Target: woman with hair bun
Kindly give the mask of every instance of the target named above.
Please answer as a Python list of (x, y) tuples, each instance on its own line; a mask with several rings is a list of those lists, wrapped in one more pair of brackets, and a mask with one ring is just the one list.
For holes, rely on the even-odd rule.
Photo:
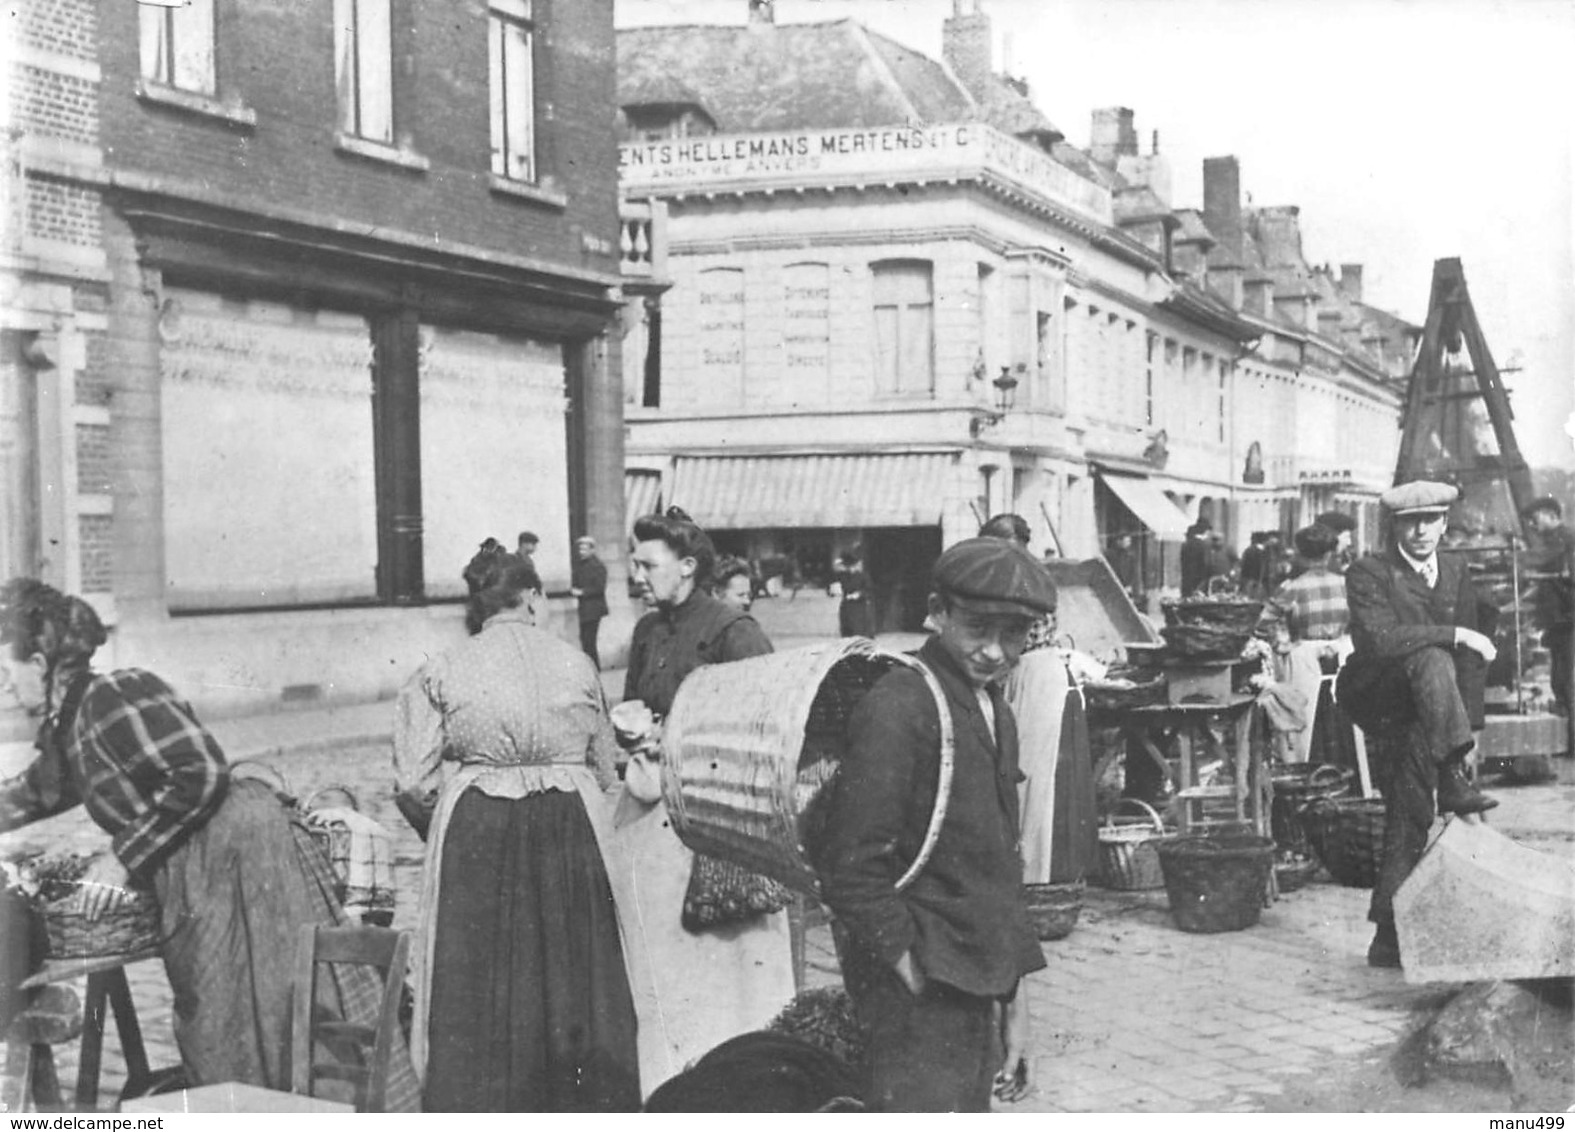
[[(19, 776), (0, 785), (0, 830), (8, 830), (82, 804), (110, 838), (110, 851), (96, 859), (81, 882), (80, 908), (91, 919), (120, 906), (132, 884), (153, 889), (160, 908), (161, 955), (174, 995), (174, 1031), (189, 1085), (244, 1082), (288, 1091), (290, 1016), (299, 932), (304, 925), (348, 923), (333, 894), (334, 878), (325, 852), (268, 786), (256, 779), (231, 777), (223, 751), (186, 703), (159, 677), (142, 669), (93, 672), (91, 658), (108, 635), (91, 605), (34, 579), (13, 579), (0, 590), (0, 632), (8, 689), (23, 708), (39, 719), (37, 759)], [(376, 1024), (382, 983), (369, 969), (341, 968), (325, 988), (318, 1006), (352, 1022)], [(414, 1073), (401, 1043), (391, 1066), (387, 1106), (390, 1111), (415, 1110), (418, 1097)]]
[[(787, 912), (758, 913), (739, 920), (689, 929), (682, 915), (698, 858), (673, 831), (662, 794), (660, 752), (647, 746), (632, 752), (618, 809), (614, 886), (628, 915), (632, 983), (640, 1022), (639, 1043), (642, 1085), (648, 1093), (725, 1040), (765, 1026), (793, 996), (795, 987)], [(633, 575), (651, 609), (634, 628), (624, 700), (642, 702), (657, 719), (667, 717), (683, 680), (697, 668), (771, 653), (773, 647), (759, 625), (748, 615), (707, 593), (717, 558), (708, 535), (682, 511), (676, 508), (639, 518), (634, 525)]]
[(640, 1102), (635, 1015), (603, 849), (609, 835), (616, 746), (597, 671), (583, 651), (534, 626), (532, 601), (542, 586), (532, 563), (489, 539), (467, 567), (469, 639), (428, 662), (409, 679), (399, 697), (393, 744), (399, 807), (427, 842), (412, 972), (416, 995), (411, 1047), (424, 1080), (426, 1111), (544, 1112), (637, 1110)]

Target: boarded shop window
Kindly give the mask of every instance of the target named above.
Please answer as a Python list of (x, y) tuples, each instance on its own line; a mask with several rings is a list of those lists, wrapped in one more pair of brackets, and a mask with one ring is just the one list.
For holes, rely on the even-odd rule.
[(181, 7), (142, 5), (138, 9), (140, 70), (145, 81), (206, 95), (216, 94), (214, 0), (190, 0)]
[(429, 598), (465, 595), (460, 572), (483, 540), (492, 536), (511, 548), (519, 531), (529, 528), (541, 537), (534, 561), (548, 591), (566, 589), (570, 564), (565, 379), (562, 347), (523, 338), (422, 325), (420, 332), (420, 448), (425, 592)]
[(334, 0), (335, 73), (338, 108), (338, 128), (344, 133), (379, 142), (393, 143), (392, 76), (392, 25), (390, 0)]
[(514, 180), (533, 181), (537, 179), (535, 152), (535, 112), (533, 50), (534, 33), (532, 0), (490, 0), (489, 37), (490, 110), (491, 118), (491, 170), (496, 175)]
[(931, 395), (934, 390), (933, 296), (932, 265), (926, 261), (893, 260), (872, 264), (873, 282), (875, 372), (877, 393), (889, 395)]
[(173, 611), (372, 600), (376, 597), (377, 519), (373, 462), (373, 390), (370, 330), (365, 318), (169, 288), (160, 320), (165, 555), (170, 607)]

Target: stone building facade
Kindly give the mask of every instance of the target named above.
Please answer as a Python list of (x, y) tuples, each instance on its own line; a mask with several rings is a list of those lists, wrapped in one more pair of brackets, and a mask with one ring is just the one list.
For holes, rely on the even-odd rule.
[[(875, 583), (881, 628), (915, 625), (932, 557), (995, 512), (1014, 510), (1031, 521), (1037, 549), (1080, 558), (1102, 553), (1119, 534), (1136, 536), (1135, 585), (1154, 594), (1176, 585), (1178, 544), (1188, 523), (1204, 515), (1240, 546), (1256, 528), (1291, 528), (1332, 505), (1362, 513), (1390, 479), (1400, 403), (1394, 380), (1407, 370), (1415, 329), (1360, 304), (1358, 267), (1337, 278), (1304, 262), (1293, 210), (1243, 209), (1235, 159), (1218, 164), (1204, 211), (1173, 208), (1164, 158), (1138, 149), (1131, 110), (1097, 111), (1088, 149), (1077, 148), (1032, 104), (1025, 86), (994, 71), (988, 16), (961, 1), (945, 26), (943, 60), (932, 60), (852, 21), (776, 26), (764, 7), (749, 25), (641, 28), (619, 31), (619, 102), (626, 122), (619, 181), (624, 200), (664, 211), (667, 291), (642, 303), (637, 340), (626, 340), (627, 491), (631, 515), (659, 498), (686, 508), (734, 553), (793, 558), (810, 578), (826, 577), (836, 554), (860, 547)], [(1234, 230), (1204, 217), (1226, 209), (1227, 173), (1235, 174)]]
[(153, 666), (206, 710), (253, 710), (284, 702), (364, 699), (389, 694), (421, 658), (462, 634), (459, 572), (482, 539), (537, 530), (550, 620), (572, 638), (573, 602), (567, 595), (572, 537), (585, 531), (613, 544), (622, 539), (621, 301), (612, 103), (615, 77), (611, 3), (550, 0), (333, 0), (314, 5), (195, 0), (184, 6), (68, 0), (24, 0), (13, 17), (11, 128), (5, 146), (6, 240), (0, 274), (4, 380), (0, 443), (7, 503), (2, 566), (85, 594), (113, 627), (108, 663)]

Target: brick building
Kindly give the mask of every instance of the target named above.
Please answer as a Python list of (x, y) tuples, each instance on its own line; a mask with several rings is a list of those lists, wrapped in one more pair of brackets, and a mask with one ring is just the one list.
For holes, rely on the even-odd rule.
[(642, 299), (624, 355), (629, 513), (660, 496), (689, 509), (728, 549), (756, 557), (791, 556), (813, 577), (849, 546), (861, 546), (877, 591), (881, 627), (916, 624), (932, 557), (994, 512), (1016, 510), (1034, 527), (1035, 547), (1079, 558), (1100, 553), (1120, 534), (1136, 535), (1140, 587), (1154, 593), (1177, 584), (1179, 540), (1190, 521), (1206, 515), (1240, 547), (1255, 528), (1292, 528), (1330, 505), (1367, 513), (1391, 475), (1400, 399), (1392, 381), (1408, 368), (1416, 328), (1360, 305), (1358, 267), (1336, 279), (1303, 260), (1295, 209), (1243, 209), (1235, 159), (1217, 165), (1205, 210), (1174, 208), (1164, 157), (1140, 150), (1130, 109), (1096, 111), (1087, 148), (1076, 147), (1033, 103), (1024, 84), (995, 71), (989, 17), (959, 0), (943, 31), (943, 58), (935, 61), (853, 21), (776, 25), (760, 4), (747, 25), (631, 28), (618, 32), (623, 196), (664, 218), (667, 292)]
[(311, 4), (195, 0), (183, 6), (85, 0), (24, 0), (13, 19), (0, 312), (6, 374), (0, 424), (6, 508), (2, 566), (85, 594), (114, 626), (111, 661), (153, 666), (204, 707), (235, 711), (290, 700), (365, 698), (389, 693), (422, 657), (460, 634), (460, 570), (481, 539), (535, 529), (552, 619), (572, 636), (568, 578), (573, 535), (622, 538), (622, 436), (617, 324), (620, 303), (612, 3), (551, 0), (332, 0)]

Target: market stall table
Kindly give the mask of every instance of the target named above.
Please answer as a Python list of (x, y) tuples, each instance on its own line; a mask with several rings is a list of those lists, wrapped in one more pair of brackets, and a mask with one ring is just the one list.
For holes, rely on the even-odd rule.
[[(1120, 708), (1089, 708), (1090, 727), (1118, 728), (1125, 739), (1126, 757), (1140, 754), (1152, 760), (1172, 784), (1174, 797), (1179, 801), (1177, 820), (1181, 833), (1205, 829), (1223, 820), (1206, 816), (1205, 803), (1213, 800), (1230, 799), (1234, 812), (1233, 821), (1249, 823), (1255, 833), (1268, 838), (1272, 787), (1265, 769), (1261, 746), (1251, 742), (1255, 697), (1247, 694), (1231, 694), (1220, 703), (1156, 704)], [(1227, 785), (1204, 785), (1198, 780), (1199, 772), (1212, 753), (1231, 764), (1234, 781)], [(1122, 750), (1107, 751), (1096, 766), (1096, 782)], [(1166, 743), (1173, 740), (1178, 754), (1174, 771), (1165, 752)]]
[(122, 1104), (120, 1111), (126, 1113), (351, 1113), (356, 1111), (353, 1105), (295, 1093), (270, 1089), (244, 1083), (230, 1082), (187, 1089), (131, 1100)]
[(132, 954), (71, 959), (46, 959), (40, 970), (18, 984), (24, 991), (87, 976), (75, 1099), (77, 1108), (91, 1110), (97, 1107), (106, 1011), (112, 1011), (126, 1066), (126, 1081), (122, 1091), (136, 1093), (146, 1087), (152, 1077), (137, 1015), (125, 973), (126, 965), (158, 957), (157, 949), (147, 949)]

